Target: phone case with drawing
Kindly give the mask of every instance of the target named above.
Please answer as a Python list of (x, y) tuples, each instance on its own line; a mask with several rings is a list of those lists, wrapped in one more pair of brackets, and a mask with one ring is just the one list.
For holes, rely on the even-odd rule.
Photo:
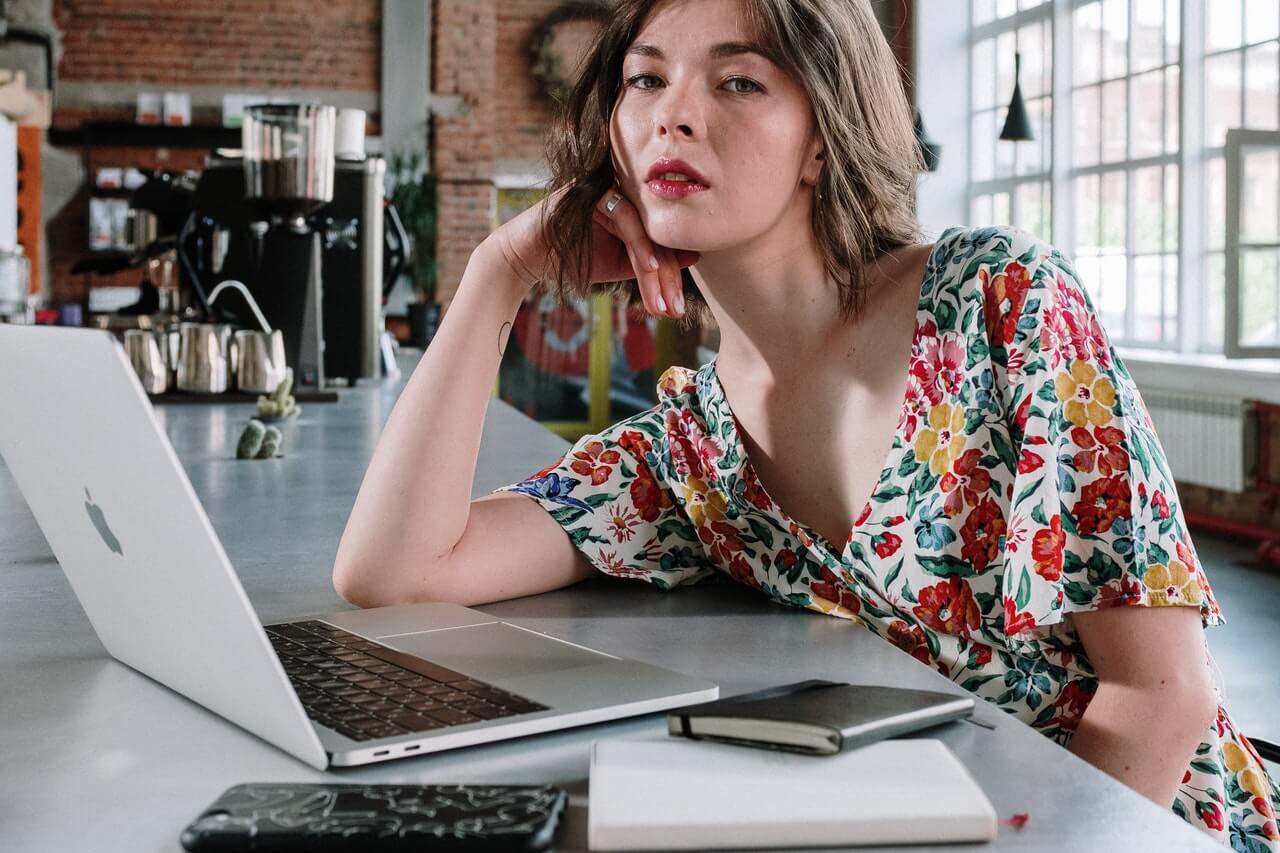
[(552, 785), (532, 786), (461, 784), (441, 785), (251, 783), (230, 787), (182, 832), (181, 843), (187, 851), (354, 851), (504, 851), (536, 853), (549, 847), (567, 800), (566, 791)]

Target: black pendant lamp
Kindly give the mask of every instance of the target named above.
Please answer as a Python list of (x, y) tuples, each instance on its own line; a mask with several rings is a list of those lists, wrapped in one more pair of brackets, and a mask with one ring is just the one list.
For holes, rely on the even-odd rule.
[(1015, 52), (1015, 83), (1012, 97), (1004, 125), (999, 136), (1000, 140), (1011, 141), (1033, 141), (1035, 137), (1027, 113), (1020, 87), (1020, 54)]
[(933, 172), (937, 170), (941, 151), (941, 145), (929, 137), (924, 127), (921, 113), (917, 108), (914, 112), (914, 127), (915, 137), (921, 151), (927, 171)]

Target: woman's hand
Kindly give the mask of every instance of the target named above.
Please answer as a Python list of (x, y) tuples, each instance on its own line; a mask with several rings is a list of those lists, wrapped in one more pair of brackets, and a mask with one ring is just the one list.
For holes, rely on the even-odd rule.
[[(593, 213), (593, 254), (590, 261), (589, 274), (591, 283), (636, 279), (646, 308), (651, 314), (678, 317), (683, 314), (681, 269), (696, 263), (700, 255), (693, 251), (671, 249), (655, 244), (645, 231), (638, 212), (632, 203), (614, 186), (597, 200)], [(501, 256), (520, 279), (529, 287), (554, 275), (553, 260), (541, 236), (540, 223), (545, 211), (563, 195), (567, 188), (561, 188), (518, 215), (493, 232), (486, 240), (494, 242)], [(618, 200), (611, 211), (607, 210), (607, 203), (616, 195)]]

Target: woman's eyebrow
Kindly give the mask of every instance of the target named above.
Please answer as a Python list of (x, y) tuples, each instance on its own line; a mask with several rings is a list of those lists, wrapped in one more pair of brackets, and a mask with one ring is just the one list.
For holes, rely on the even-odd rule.
[[(745, 42), (724, 42), (712, 46), (708, 51), (709, 58), (718, 59), (745, 54), (755, 54), (768, 61), (765, 49), (760, 44)], [(646, 43), (634, 43), (627, 50), (623, 56), (635, 54), (660, 59), (665, 59), (665, 55), (661, 49), (654, 45)]]

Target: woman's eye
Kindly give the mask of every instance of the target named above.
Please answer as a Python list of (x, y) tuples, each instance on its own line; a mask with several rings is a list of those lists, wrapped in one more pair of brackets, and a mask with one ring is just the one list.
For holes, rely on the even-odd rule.
[[(764, 90), (753, 81), (748, 78), (742, 77), (732, 77), (725, 81), (726, 86), (736, 83), (743, 83), (752, 88), (745, 90), (731, 90), (735, 94), (750, 94)], [(637, 88), (643, 91), (648, 90), (655, 87), (638, 85), (638, 81), (652, 79), (658, 79), (656, 75), (648, 74), (638, 74), (627, 78), (625, 82), (627, 86)]]
[[(762, 91), (758, 84), (748, 78), (742, 77), (733, 77), (726, 81), (726, 85), (737, 82), (744, 83), (753, 88), (754, 91)], [(750, 94), (751, 90), (746, 91), (736, 92), (738, 94)]]

